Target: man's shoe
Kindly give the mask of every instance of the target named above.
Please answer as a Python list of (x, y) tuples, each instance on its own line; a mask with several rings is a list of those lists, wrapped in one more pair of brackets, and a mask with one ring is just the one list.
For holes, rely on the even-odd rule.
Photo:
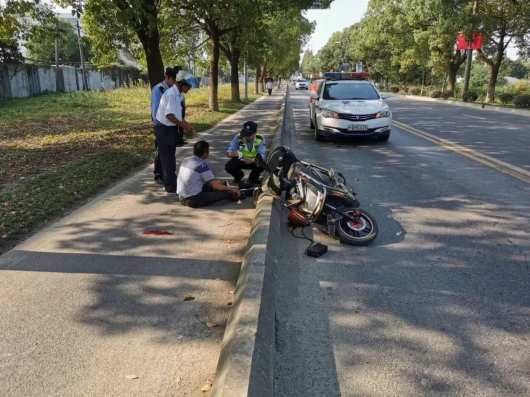
[(167, 192), (166, 190), (165, 194), (168, 196), (175, 196), (178, 194), (175, 192)]
[(164, 182), (162, 178), (155, 178), (154, 180), (156, 184), (160, 185), (164, 185)]

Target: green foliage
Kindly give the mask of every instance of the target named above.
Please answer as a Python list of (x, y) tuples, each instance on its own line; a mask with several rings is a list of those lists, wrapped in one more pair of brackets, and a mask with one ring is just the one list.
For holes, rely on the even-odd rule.
[(499, 95), (499, 99), (503, 105), (504, 105), (513, 101), (515, 96), (513, 94), (509, 93), (503, 93)]
[(441, 91), (440, 97), (443, 99), (448, 99), (452, 97), (454, 97), (454, 93), (451, 91), (443, 91), (442, 93)]
[(477, 92), (473, 91), (469, 91), (463, 94), (463, 98), (464, 102), (474, 102), (478, 99), (479, 95)]
[(530, 83), (523, 81), (518, 81), (514, 86), (514, 87), (513, 91), (516, 96), (527, 92), (530, 93)]
[(391, 92), (394, 93), (398, 93), (400, 90), (398, 86), (391, 86), (390, 89)]
[(9, 44), (9, 43), (0, 40), (0, 63), (13, 63), (22, 62), (23, 58), (20, 52), (18, 44), (16, 43)]
[(520, 108), (530, 108), (530, 94), (522, 94), (515, 97), (514, 102), (515, 105)]
[[(48, 23), (41, 25), (41, 28), (32, 34), (25, 45), (28, 51), (27, 58), (34, 60), (45, 62), (55, 62), (55, 38), (59, 38), (59, 60), (62, 62), (81, 62), (79, 51), (78, 40), (77, 35), (72, 25), (65, 20), (58, 20), (56, 24)], [(89, 49), (86, 43), (83, 47), (84, 61), (90, 61)]]
[(442, 94), (442, 92), (438, 90), (437, 90), (430, 92), (430, 96), (433, 98), (440, 98)]
[(421, 91), (421, 89), (419, 88), (413, 88), (409, 90), (412, 95), (420, 95)]

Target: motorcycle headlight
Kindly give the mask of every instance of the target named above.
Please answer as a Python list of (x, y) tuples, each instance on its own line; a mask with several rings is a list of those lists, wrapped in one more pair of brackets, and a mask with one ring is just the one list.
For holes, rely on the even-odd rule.
[(391, 109), (387, 108), (378, 113), (377, 114), (376, 118), (386, 118), (390, 117), (390, 110)]
[(334, 112), (327, 109), (321, 109), (321, 113), (322, 117), (327, 118), (338, 118), (338, 117), (337, 113)]

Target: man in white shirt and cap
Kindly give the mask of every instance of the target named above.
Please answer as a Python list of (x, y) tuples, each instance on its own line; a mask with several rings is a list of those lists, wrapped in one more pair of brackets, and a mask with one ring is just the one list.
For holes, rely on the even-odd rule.
[(177, 135), (179, 134), (178, 127), (182, 128), (189, 133), (193, 132), (193, 128), (183, 119), (182, 108), (183, 95), (191, 89), (191, 85), (187, 80), (183, 79), (164, 92), (159, 105), (156, 117), (155, 133), (158, 145), (158, 150), (162, 167), (162, 173), (166, 194), (171, 195), (176, 195), (177, 186), (176, 171), (176, 160), (175, 156), (176, 142)]

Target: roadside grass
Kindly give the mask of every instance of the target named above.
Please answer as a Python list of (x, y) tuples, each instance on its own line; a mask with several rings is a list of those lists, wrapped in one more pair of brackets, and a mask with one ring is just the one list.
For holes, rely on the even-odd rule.
[[(152, 124), (150, 118), (150, 91), (147, 86), (103, 92), (80, 92), (42, 95), (37, 97), (0, 101), (0, 237), (0, 253), (40, 225), (57, 217), (87, 201), (92, 196), (152, 160), (154, 153)], [(210, 128), (228, 115), (240, 110), (247, 103), (230, 103), (230, 85), (220, 85), (219, 90), (220, 112), (208, 112), (208, 88), (191, 90), (187, 97), (187, 118), (197, 132)], [(254, 101), (259, 95), (250, 95), (249, 103)]]

